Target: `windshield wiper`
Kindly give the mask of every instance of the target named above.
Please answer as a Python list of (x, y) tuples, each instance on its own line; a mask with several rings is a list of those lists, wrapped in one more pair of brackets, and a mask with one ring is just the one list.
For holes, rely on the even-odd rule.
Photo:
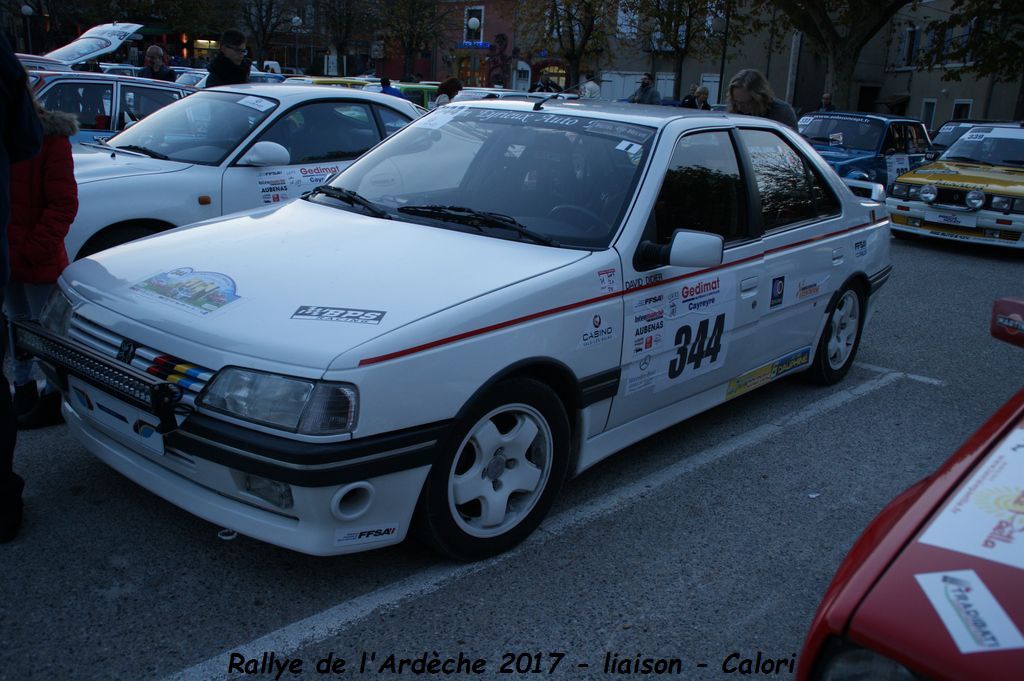
[(310, 195), (323, 194), (332, 198), (346, 202), (352, 205), (358, 205), (364, 208), (375, 217), (386, 219), (391, 219), (390, 214), (386, 211), (360, 195), (356, 192), (351, 190), (335, 187), (328, 185), (321, 185), (312, 190)]
[(939, 160), (951, 161), (955, 161), (971, 163), (985, 165), (994, 165), (988, 162), (976, 159), (966, 156), (952, 155), (954, 156), (945, 156)]
[(481, 230), (485, 227), (508, 229), (537, 243), (550, 246), (558, 247), (559, 243), (550, 238), (530, 230), (512, 217), (508, 215), (458, 206), (428, 205), (399, 206), (398, 211), (407, 214), (435, 218), (467, 225), (475, 227)]
[(154, 158), (161, 160), (168, 160), (168, 156), (159, 152), (137, 145), (124, 145), (116, 147), (107, 146), (106, 149), (116, 150), (133, 151)]

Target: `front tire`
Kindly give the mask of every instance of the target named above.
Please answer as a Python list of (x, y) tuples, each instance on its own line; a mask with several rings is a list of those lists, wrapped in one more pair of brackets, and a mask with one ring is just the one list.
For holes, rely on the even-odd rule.
[(859, 347), (866, 309), (864, 294), (859, 286), (847, 285), (840, 293), (830, 313), (819, 341), (814, 362), (807, 374), (810, 381), (823, 385), (832, 385), (840, 381), (847, 374), (855, 359)]
[(441, 455), (434, 464), (425, 484), (420, 514), (421, 535), (440, 552), (453, 559), (463, 561), (478, 560), (507, 551), (531, 534), (549, 510), (566, 476), (569, 458), (570, 438), (568, 419), (561, 401), (550, 387), (534, 379), (518, 378), (501, 382), (470, 409), (454, 429)]

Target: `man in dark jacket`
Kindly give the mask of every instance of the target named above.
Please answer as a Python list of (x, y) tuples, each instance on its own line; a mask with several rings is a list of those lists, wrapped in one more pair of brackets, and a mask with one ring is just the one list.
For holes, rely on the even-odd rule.
[[(9, 188), (10, 180), (10, 163), (32, 157), (40, 150), (43, 137), (40, 123), (26, 86), (26, 74), (4, 36), (0, 33), (0, 132), (2, 136), (0, 147), (0, 303), (2, 303), (4, 287), (9, 276), (7, 236), (10, 202)], [(13, 457), (16, 441), (16, 423), (7, 380), (0, 371), (0, 543), (12, 541), (17, 534), (22, 518), (22, 492), (25, 482), (13, 472)], [(0, 358), (5, 355), (7, 334), (6, 321), (0, 314)]]
[(164, 54), (163, 49), (159, 46), (154, 44), (149, 47), (146, 52), (146, 66), (137, 74), (141, 77), (172, 82), (176, 81), (176, 76), (174, 72), (164, 64)]
[(220, 40), (220, 50), (208, 67), (209, 74), (205, 87), (214, 87), (222, 85), (240, 84), (248, 82), (252, 61), (247, 58), (246, 39), (242, 33), (231, 28), (223, 33)]

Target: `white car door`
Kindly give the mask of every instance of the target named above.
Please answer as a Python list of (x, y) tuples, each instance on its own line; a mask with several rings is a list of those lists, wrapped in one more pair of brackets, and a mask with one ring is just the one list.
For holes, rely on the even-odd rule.
[[(693, 131), (679, 138), (644, 230), (643, 240), (667, 246), (676, 229), (704, 231), (722, 235), (725, 247), (722, 265), (703, 269), (653, 265), (637, 255), (641, 244), (621, 244), (625, 313), (620, 389), (612, 405), (609, 428), (695, 396), (727, 381), (754, 364), (757, 326), (762, 310), (758, 301), (767, 285), (763, 272), (763, 246), (751, 215), (754, 211), (732, 131), (721, 129)], [(679, 418), (690, 415), (683, 406)]]
[(765, 272), (768, 294), (761, 302), (765, 342), (759, 350), (759, 365), (789, 353), (800, 353), (792, 360), (802, 366), (809, 364), (809, 356), (825, 317), (824, 311), (833, 292), (843, 284), (852, 264), (862, 253), (844, 232), (846, 224), (841, 213), (841, 203), (819, 169), (778, 131), (764, 129), (740, 129), (739, 137), (748, 154), (759, 194), (764, 231)]
[(258, 167), (242, 165), (238, 162), (244, 155), (243, 151), (226, 170), (223, 179), (223, 210), (225, 214), (264, 205), (270, 205), (299, 197), (344, 168), (387, 135), (408, 123), (412, 119), (389, 108), (364, 101), (348, 101), (339, 99), (309, 102), (298, 106), (281, 115), (258, 135), (253, 142), (269, 141), (279, 144), (288, 151), (291, 161), (288, 165)]

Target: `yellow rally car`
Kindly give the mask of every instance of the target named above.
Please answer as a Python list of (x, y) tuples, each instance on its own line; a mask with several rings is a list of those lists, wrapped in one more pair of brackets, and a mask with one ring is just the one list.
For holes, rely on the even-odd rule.
[(973, 128), (953, 144), (937, 161), (900, 176), (886, 201), (891, 217), (893, 234), (917, 234), (949, 239), (994, 244), (1024, 249), (1024, 127), (980, 126)]

